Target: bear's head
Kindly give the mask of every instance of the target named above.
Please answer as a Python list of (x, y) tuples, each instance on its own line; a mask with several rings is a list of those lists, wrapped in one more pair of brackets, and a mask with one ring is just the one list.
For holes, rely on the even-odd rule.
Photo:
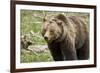
[(44, 19), (42, 29), (42, 35), (47, 42), (50, 43), (61, 38), (63, 36), (64, 30), (63, 30), (65, 23), (64, 22), (66, 19), (64, 15), (63, 14), (59, 14), (59, 15), (52, 17), (49, 19)]

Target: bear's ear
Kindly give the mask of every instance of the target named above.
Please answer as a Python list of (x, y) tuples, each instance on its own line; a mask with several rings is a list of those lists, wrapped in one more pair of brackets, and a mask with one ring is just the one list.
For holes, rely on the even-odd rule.
[(66, 16), (63, 14), (59, 14), (55, 17), (58, 19), (65, 22), (66, 20)]

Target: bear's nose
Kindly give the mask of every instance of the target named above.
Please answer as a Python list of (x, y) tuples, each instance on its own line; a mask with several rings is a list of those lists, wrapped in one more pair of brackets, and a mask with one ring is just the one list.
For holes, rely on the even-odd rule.
[(43, 37), (45, 38), (43, 39), (48, 40), (48, 37), (46, 36)]

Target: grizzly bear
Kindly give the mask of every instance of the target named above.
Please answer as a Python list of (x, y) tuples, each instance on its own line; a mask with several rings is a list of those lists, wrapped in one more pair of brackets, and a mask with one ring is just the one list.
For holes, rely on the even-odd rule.
[(81, 17), (75, 16), (66, 16), (63, 14), (59, 14), (57, 15), (56, 15), (48, 19), (44, 19), (42, 27), (42, 35), (47, 42), (49, 50), (50, 50), (52, 56), (55, 61), (73, 60), (85, 60), (89, 59), (89, 29), (88, 27), (89, 25), (85, 23), (83, 19)]

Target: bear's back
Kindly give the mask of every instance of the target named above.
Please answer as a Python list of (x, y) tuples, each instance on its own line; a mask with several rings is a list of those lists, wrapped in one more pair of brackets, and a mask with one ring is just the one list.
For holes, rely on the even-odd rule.
[(90, 26), (84, 21), (85, 19), (84, 18), (75, 16), (70, 16), (69, 18), (68, 16), (69, 22), (73, 23), (68, 25), (72, 25), (74, 28), (74, 32), (76, 37), (75, 38), (75, 47), (78, 48), (82, 47), (86, 40), (90, 38), (88, 38), (89, 36), (89, 30), (88, 26)]

